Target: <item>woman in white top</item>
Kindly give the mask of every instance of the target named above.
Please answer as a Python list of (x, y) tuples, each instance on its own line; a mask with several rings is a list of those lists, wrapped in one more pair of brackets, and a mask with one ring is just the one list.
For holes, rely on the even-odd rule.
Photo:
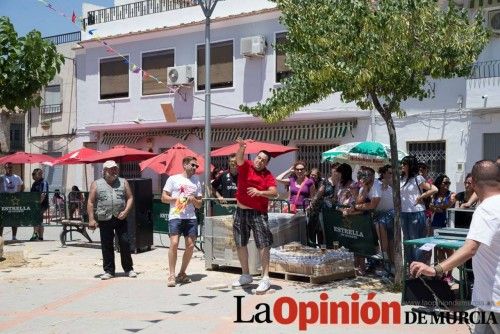
[(392, 169), (391, 165), (386, 165), (378, 169), (379, 176), (378, 180), (374, 180), (372, 188), (370, 191), (373, 197), (370, 203), (360, 204), (356, 204), (355, 208), (358, 210), (374, 210), (374, 222), (380, 243), (381, 252), (378, 256), (384, 260), (389, 260), (392, 264), (394, 258), (392, 245), (394, 225), (394, 210), (392, 194), (392, 188), (390, 185), (392, 181)]
[[(402, 171), (400, 188), (401, 194), (401, 223), (403, 235), (403, 240), (412, 240), (426, 237), (426, 227), (425, 206), (422, 199), (428, 198), (438, 191), (436, 187), (428, 183), (419, 173), (418, 162), (415, 156), (407, 156), (402, 159)], [(423, 262), (425, 253), (422, 251), (413, 247), (406, 256), (408, 263), (415, 261), (419, 261)]]

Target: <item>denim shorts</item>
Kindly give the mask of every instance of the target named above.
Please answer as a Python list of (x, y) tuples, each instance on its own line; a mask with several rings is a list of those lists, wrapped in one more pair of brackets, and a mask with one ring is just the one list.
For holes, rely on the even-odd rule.
[(198, 226), (197, 219), (170, 219), (169, 222), (169, 235), (182, 235), (185, 237), (189, 236), (192, 237), (197, 237), (198, 231)]
[(385, 228), (388, 233), (388, 237), (391, 241), (393, 239), (394, 221), (394, 215), (395, 213), (393, 209), (385, 211), (375, 211), (374, 214), (374, 222), (375, 224), (379, 224)]

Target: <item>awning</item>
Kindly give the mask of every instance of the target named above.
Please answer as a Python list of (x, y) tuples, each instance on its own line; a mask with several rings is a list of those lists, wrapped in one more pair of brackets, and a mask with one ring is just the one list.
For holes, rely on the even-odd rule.
[[(236, 126), (225, 128), (212, 128), (212, 142), (216, 143), (233, 142), (237, 137), (250, 138), (259, 141), (275, 142), (290, 141), (325, 141), (332, 140), (336, 138), (344, 137), (347, 133), (352, 133), (357, 124), (356, 120), (348, 120), (350, 121), (330, 122), (320, 122), (312, 124), (283, 125), (275, 126), (268, 126), (264, 125), (248, 127), (240, 127)], [(204, 128), (185, 128), (183, 129), (170, 129), (152, 130), (137, 132), (105, 132), (102, 136), (101, 143), (109, 145), (137, 143), (141, 139), (146, 137), (167, 136), (172, 136), (184, 141), (189, 135), (193, 134), (202, 140), (204, 136)]]
[(237, 128), (214, 129), (212, 132), (212, 142), (233, 142), (237, 137), (250, 138), (259, 141), (273, 142), (290, 141), (308, 141), (329, 140), (345, 136), (349, 132), (356, 127), (356, 121), (345, 121), (343, 122), (334, 122), (322, 123), (279, 126), (259, 127)]
[(192, 128), (190, 129), (181, 129), (159, 130), (152, 130), (137, 132), (107, 132), (103, 133), (101, 141), (102, 144), (110, 145), (125, 144), (130, 144), (137, 143), (141, 139), (146, 137), (167, 136), (171, 136), (177, 138), (181, 140), (186, 140), (189, 135), (192, 134), (196, 135), (200, 140), (203, 136), (203, 129), (199, 128)]

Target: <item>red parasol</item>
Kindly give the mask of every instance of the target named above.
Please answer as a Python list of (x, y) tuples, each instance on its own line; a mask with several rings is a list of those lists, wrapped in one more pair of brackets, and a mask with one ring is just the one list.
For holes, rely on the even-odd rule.
[[(298, 150), (298, 148), (291, 146), (286, 146), (256, 141), (249, 139), (244, 141), (247, 146), (244, 154), (255, 154), (263, 150), (268, 151), (272, 157), (275, 157), (289, 152)], [(211, 152), (211, 156), (226, 156), (237, 152), (240, 144), (236, 143), (231, 145), (217, 149)]]
[(77, 150), (72, 151), (56, 159), (52, 164), (52, 165), (56, 165), (60, 164), (64, 165), (75, 164), (83, 164), (87, 162), (83, 161), (88, 158), (94, 156), (94, 157), (102, 152), (94, 150), (93, 149), (87, 148), (84, 147)]
[(196, 174), (201, 174), (204, 170), (204, 158), (199, 154), (191, 150), (187, 147), (179, 143), (178, 143), (164, 152), (154, 157), (139, 163), (141, 171), (148, 168), (160, 174), (174, 175), (182, 173), (184, 171), (182, 161), (186, 156), (192, 156), (197, 159), (199, 167), (196, 171)]
[(156, 155), (156, 154), (128, 147), (124, 145), (117, 145), (110, 149), (96, 154), (85, 159), (81, 159), (82, 162), (87, 162), (91, 163), (104, 162), (108, 160), (114, 160), (118, 163), (124, 163), (136, 161), (143, 160), (150, 158)]
[(29, 153), (23, 152), (17, 152), (0, 158), (0, 164), (10, 163), (15, 164), (21, 164), (42, 163), (51, 163), (56, 159), (50, 156), (42, 154)]

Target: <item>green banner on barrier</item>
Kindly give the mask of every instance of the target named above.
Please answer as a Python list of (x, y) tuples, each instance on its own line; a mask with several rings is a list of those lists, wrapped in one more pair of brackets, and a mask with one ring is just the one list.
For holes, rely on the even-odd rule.
[(373, 228), (373, 223), (371, 215), (354, 215), (343, 217), (341, 212), (332, 208), (325, 208), (322, 210), (325, 233), (325, 238), (327, 247), (331, 247), (334, 241), (338, 241), (340, 246), (342, 246), (357, 254), (369, 256), (376, 253), (375, 245), (377, 240)]
[(169, 215), (170, 205), (168, 204), (162, 203), (160, 199), (155, 198), (153, 201), (153, 205), (152, 209), (153, 213), (153, 231), (157, 233), (169, 233), (168, 217)]
[(24, 226), (36, 226), (42, 224), (42, 211), (40, 205), (40, 193), (23, 192), (14, 194), (4, 193), (0, 193), (0, 225), (3, 226), (13, 227)]

